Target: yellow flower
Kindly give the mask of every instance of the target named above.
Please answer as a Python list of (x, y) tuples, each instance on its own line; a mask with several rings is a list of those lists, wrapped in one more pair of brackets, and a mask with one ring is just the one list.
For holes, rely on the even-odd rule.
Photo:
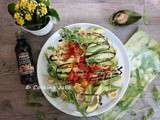
[(46, 7), (41, 7), (40, 11), (42, 15), (42, 16), (47, 14), (47, 12), (48, 12)]
[(21, 16), (18, 20), (17, 18), (17, 23), (21, 26), (23, 26), (24, 22), (24, 20)]
[(25, 16), (25, 18), (27, 21), (31, 21), (32, 19), (32, 18), (31, 14), (27, 13)]
[(27, 0), (20, 0), (19, 2), (19, 6), (22, 7), (26, 7), (28, 2)]
[(20, 18), (20, 13), (16, 12), (14, 15), (14, 17), (16, 20)]
[(15, 10), (19, 10), (20, 6), (19, 7), (19, 3), (18, 1), (15, 7)]
[(37, 3), (35, 2), (31, 2), (29, 3), (28, 3), (27, 7), (30, 12), (32, 12), (36, 9), (37, 5)]

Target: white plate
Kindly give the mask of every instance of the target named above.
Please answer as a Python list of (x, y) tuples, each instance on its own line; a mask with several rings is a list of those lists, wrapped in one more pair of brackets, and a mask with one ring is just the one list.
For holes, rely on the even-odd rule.
[[(117, 51), (117, 55), (116, 56), (118, 59), (118, 64), (123, 67), (122, 72), (122, 83), (121, 85), (122, 87), (123, 88), (118, 91), (118, 96), (114, 99), (110, 99), (106, 97), (102, 97), (102, 106), (99, 106), (94, 112), (90, 113), (87, 115), (88, 117), (98, 115), (104, 112), (109, 110), (115, 106), (122, 97), (124, 94), (128, 86), (129, 82), (129, 63), (125, 48), (124, 47), (120, 40), (109, 30), (105, 28), (98, 25), (87, 23), (77, 23), (75, 24), (74, 24), (67, 26), (68, 28), (81, 27), (85, 28), (94, 27), (98, 27), (104, 29), (105, 33), (104, 35), (108, 37), (111, 41), (113, 46)], [(41, 89), (44, 95), (49, 102), (54, 106), (61, 111), (62, 111), (67, 114), (69, 114), (75, 116), (83, 116), (76, 110), (75, 106), (64, 101), (59, 98), (53, 98), (47, 95), (45, 91), (46, 88), (47, 90), (46, 86), (50, 86), (50, 85), (47, 81), (48, 78), (46, 77), (48, 76), (47, 69), (47, 62), (44, 54), (47, 48), (47, 47), (52, 46), (56, 47), (59, 39), (61, 38), (59, 32), (60, 34), (60, 30), (58, 30), (49, 38), (42, 48), (40, 53), (39, 56), (37, 66), (38, 81)]]

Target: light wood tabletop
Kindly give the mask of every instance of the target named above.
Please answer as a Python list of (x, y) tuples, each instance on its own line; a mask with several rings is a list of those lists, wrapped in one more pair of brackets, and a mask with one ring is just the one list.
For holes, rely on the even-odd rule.
[[(60, 28), (70, 24), (77, 23), (94, 23), (105, 27), (109, 29), (115, 33), (120, 39), (124, 44), (132, 34), (138, 27), (142, 28), (156, 40), (160, 42), (160, 0), (54, 0), (54, 4), (52, 0), (52, 6), (56, 8), (60, 15), (61, 21), (57, 23), (51, 33), (47, 35), (42, 37), (38, 37), (30, 34), (31, 33), (26, 33), (25, 35), (28, 41), (32, 48), (33, 56), (35, 64), (37, 60), (39, 52), (40, 52), (41, 48), (46, 41), (49, 37), (53, 33)], [(14, 21), (8, 13), (7, 8), (8, 3), (12, 2), (14, 0), (0, 0), (0, 120), (37, 120), (36, 113), (36, 109), (32, 108), (25, 105), (25, 93), (24, 86), (20, 84), (20, 81), (18, 73), (15, 54), (14, 50), (16, 42), (15, 32), (20, 28), (15, 25)], [(141, 19), (138, 23), (124, 27), (114, 27), (110, 25), (108, 19), (110, 15), (117, 10), (121, 9), (128, 9), (136, 11), (140, 13), (145, 16), (145, 20)], [(55, 108), (45, 99), (43, 101), (43, 106), (38, 108), (38, 110), (44, 112), (46, 116), (46, 120), (82, 120), (83, 118), (74, 117), (61, 112)], [(134, 107), (136, 108), (140, 106), (154, 105), (150, 99), (150, 89), (152, 85), (150, 85), (146, 92), (145, 97), (137, 101)], [(156, 114), (153, 118), (153, 120), (160, 120), (160, 111), (157, 110)], [(160, 78), (156, 78), (152, 84), (160, 85)], [(96, 120), (98, 117), (91, 117), (90, 120)], [(123, 120), (129, 120), (126, 115)], [(140, 120), (140, 117), (136, 119), (136, 120)]]

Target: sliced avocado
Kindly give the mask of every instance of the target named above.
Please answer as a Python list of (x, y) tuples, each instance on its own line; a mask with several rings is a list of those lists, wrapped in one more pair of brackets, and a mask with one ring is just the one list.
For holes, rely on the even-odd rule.
[(92, 112), (96, 109), (97, 109), (97, 108), (99, 104), (99, 96), (94, 96), (92, 101), (90, 105), (87, 107), (86, 112), (89, 112), (87, 113)]
[(104, 85), (102, 83), (98, 88), (95, 93), (95, 96), (93, 96), (91, 101), (87, 109), (86, 108), (86, 112), (93, 112), (96, 108), (97, 110), (97, 108), (99, 104), (99, 100), (100, 96), (99, 96), (102, 92), (103, 94), (104, 89)]

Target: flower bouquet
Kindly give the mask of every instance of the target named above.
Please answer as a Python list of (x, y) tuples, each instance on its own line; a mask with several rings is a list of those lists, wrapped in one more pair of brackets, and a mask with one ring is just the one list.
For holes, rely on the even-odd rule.
[(56, 10), (52, 8), (49, 7), (50, 3), (49, 0), (18, 0), (17, 3), (10, 3), (8, 6), (8, 11), (15, 20), (15, 23), (20, 26), (22, 26), (22, 30), (23, 29), (27, 31), (32, 33), (33, 34), (40, 36), (45, 35), (51, 31), (53, 27), (55, 19), (57, 21), (61, 20), (60, 19), (59, 16)]

